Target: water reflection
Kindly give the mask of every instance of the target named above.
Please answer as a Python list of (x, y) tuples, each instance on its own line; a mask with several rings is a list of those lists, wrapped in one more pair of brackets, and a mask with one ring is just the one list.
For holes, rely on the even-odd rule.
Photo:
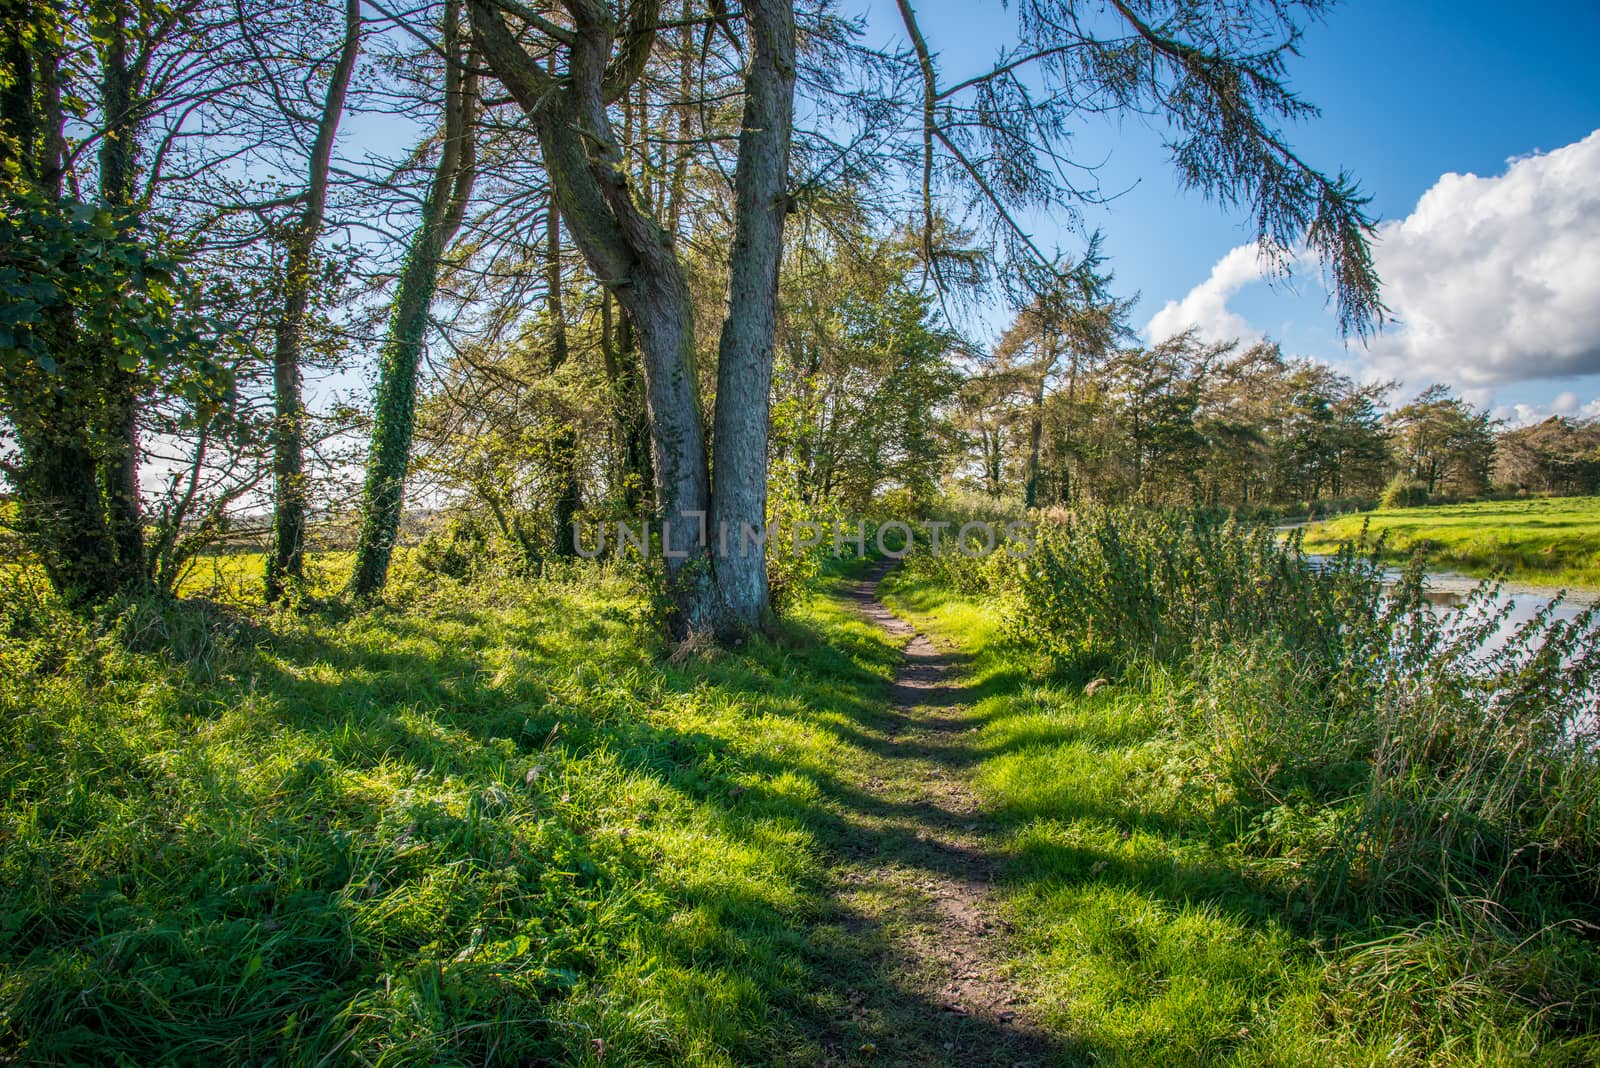
[[(1559, 591), (1506, 582), (1501, 587), (1497, 605), (1505, 607), (1505, 614), (1495, 635), (1485, 646), (1485, 652), (1502, 648), (1516, 635), (1518, 629), (1551, 606)], [(1456, 572), (1430, 569), (1427, 573), (1425, 596), (1430, 603), (1443, 610), (1461, 607), (1484, 580)], [(1552, 620), (1573, 621), (1590, 607), (1600, 602), (1600, 591), (1568, 591), (1551, 612)], [(1387, 591), (1400, 581), (1402, 572), (1395, 568), (1386, 568), (1382, 576)], [(1333, 558), (1323, 554), (1307, 554), (1314, 566), (1321, 566)]]

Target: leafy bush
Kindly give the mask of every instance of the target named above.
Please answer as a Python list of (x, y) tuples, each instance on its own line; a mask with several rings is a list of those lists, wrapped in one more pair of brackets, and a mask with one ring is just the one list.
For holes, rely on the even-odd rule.
[(1426, 484), (1398, 474), (1385, 488), (1380, 501), (1380, 508), (1391, 510), (1425, 506), (1429, 503), (1430, 495)]
[[(1600, 919), (1600, 606), (1565, 621), (1548, 609), (1508, 635), (1501, 633), (1510, 607), (1494, 583), (1485, 582), (1457, 609), (1439, 609), (1429, 602), (1420, 559), (1388, 587), (1364, 536), (1329, 560), (1313, 560), (1269, 530), (1156, 513), (1103, 511), (1078, 514), (1041, 532), (1038, 553), (1005, 575), (1011, 635), (1082, 671), (1135, 673), (1160, 664), (1191, 681), (1170, 699), (1172, 722), (1206, 777), (1241, 806), (1252, 827), (1239, 844), (1250, 854), (1289, 860), (1315, 918), (1365, 916), (1387, 923), (1439, 925), (1455, 933), (1457, 961), (1489, 953), (1500, 987), (1572, 1027), (1600, 1027), (1600, 998), (1573, 977), (1593, 971), (1594, 956), (1572, 932), (1594, 932)], [(1526, 939), (1526, 954), (1512, 961), (1507, 953)]]
[(483, 559), (488, 555), (489, 536), (484, 524), (469, 514), (452, 515), (435, 530), (429, 532), (413, 555), (414, 563), (424, 570), (455, 579), (463, 579), (469, 575), (475, 561)]
[(823, 549), (821, 545), (806, 547), (796, 537), (796, 528), (815, 517), (799, 492), (793, 474), (780, 465), (768, 486), (767, 523), (769, 534), (766, 555), (770, 602), (773, 612), (781, 614), (809, 589), (821, 570)]
[(966, 595), (981, 595), (999, 587), (1012, 564), (1011, 560), (1003, 550), (979, 556), (970, 556), (946, 547), (945, 551), (933, 552), (926, 544), (919, 544), (905, 557), (905, 570), (909, 578), (933, 580)]

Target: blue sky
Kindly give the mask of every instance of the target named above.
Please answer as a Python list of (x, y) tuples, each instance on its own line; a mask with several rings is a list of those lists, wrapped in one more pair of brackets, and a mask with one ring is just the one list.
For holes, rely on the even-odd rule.
[[(1404, 323), (1368, 351), (1340, 340), (1316, 270), (1301, 272), (1292, 284), (1228, 286), (1225, 311), (1294, 352), (1318, 356), (1354, 373), (1404, 378), (1407, 390), (1444, 378), (1504, 416), (1526, 418), (1549, 409), (1576, 410), (1600, 398), (1600, 319), (1586, 316), (1585, 307), (1600, 309), (1600, 215), (1583, 190), (1600, 188), (1600, 172), (1586, 169), (1600, 154), (1600, 141), (1522, 168), (1512, 182), (1502, 182), (1510, 160), (1573, 146), (1600, 128), (1600, 67), (1591, 50), (1600, 33), (1600, 3), (1578, 2), (1512, 5), (1471, 1), (1411, 3), (1351, 0), (1308, 29), (1290, 73), (1292, 86), (1324, 113), (1287, 131), (1302, 157), (1325, 170), (1347, 169), (1358, 176), (1380, 220), (1405, 221), (1446, 173), (1476, 174), (1485, 181), (1447, 183), (1431, 199), (1424, 237), (1398, 228), (1379, 266), (1391, 266)], [(1205, 282), (1216, 264), (1253, 236), (1248, 221), (1179, 188), (1155, 130), (1141, 120), (1089, 122), (1075, 140), (1079, 159), (1104, 159), (1103, 188), (1128, 191), (1086, 217), (1102, 228), (1120, 290), (1142, 294), (1134, 319), (1140, 325)], [(995, 0), (922, 0), (916, 10), (947, 84), (988, 67), (1010, 31), (1013, 15)], [(869, 39), (886, 45), (903, 39), (893, 0), (869, 0)], [(1484, 300), (1486, 271), (1504, 276), (1517, 291), (1514, 307), (1498, 322)], [(1046, 245), (1080, 248), (1081, 237), (1042, 221), (1035, 235)], [(1462, 305), (1481, 316), (1470, 332), (1450, 333)], [(1543, 342), (1539, 323), (1558, 319), (1569, 336)], [(1546, 205), (1579, 203), (1556, 219)], [(1539, 353), (1545, 343), (1561, 351), (1547, 359)], [(1515, 212), (1532, 212), (1526, 226)]]

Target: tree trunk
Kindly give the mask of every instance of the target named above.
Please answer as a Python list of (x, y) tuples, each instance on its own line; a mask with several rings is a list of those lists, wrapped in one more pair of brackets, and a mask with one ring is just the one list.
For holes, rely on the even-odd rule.
[(1073, 502), (1074, 485), (1072, 481), (1071, 460), (1073, 449), (1073, 421), (1077, 415), (1076, 388), (1080, 365), (1079, 349), (1072, 347), (1066, 397), (1066, 410), (1061, 418), (1060, 457), (1060, 471), (1058, 491), (1058, 503), (1069, 508)]
[[(117, 546), (108, 526), (93, 432), (97, 413), (85, 401), (83, 384), (104, 382), (103, 364), (115, 364), (115, 354), (84, 342), (71, 307), (59, 303), (50, 309), (39, 327), (57, 371), (41, 381), (0, 376), (0, 396), (20, 453), (14, 474), (19, 530), (39, 557), (54, 591), (70, 604), (83, 605), (106, 599), (120, 589), (123, 577), (117, 565)], [(0, 48), (8, 77), (0, 80), (0, 169), (24, 182), (49, 211), (60, 209), (66, 147), (60, 55), (49, 42), (28, 36), (28, 18), (20, 12), (17, 18), (0, 19)]]
[[(116, 563), (124, 586), (142, 585), (148, 578), (140, 504), (138, 426), (138, 370), (123, 370), (108, 345), (103, 362), (103, 395), (99, 434), (100, 442), (99, 473), (111, 535), (116, 545)], [(103, 205), (116, 212), (132, 214), (139, 119), (132, 75), (128, 65), (127, 10), (122, 4), (114, 4), (109, 18), (100, 26), (105, 42), (102, 47), (101, 104), (106, 126), (98, 152), (100, 194)]]
[(983, 422), (980, 414), (979, 426), (981, 450), (984, 473), (985, 491), (990, 498), (997, 500), (1001, 492), (1000, 479), (1001, 465), (999, 434), (998, 430), (993, 431)]
[(380, 354), (379, 378), (374, 405), (374, 427), (366, 467), (361, 526), (349, 590), (357, 599), (373, 599), (384, 587), (403, 512), (405, 486), (415, 425), (416, 381), (426, 338), (428, 316), (444, 254), (462, 221), (475, 179), (475, 115), (477, 88), (471, 52), (463, 57), (459, 37), (460, 1), (450, 0), (444, 16), (445, 90), (443, 142), (421, 217), (400, 276), (388, 334)]
[(64, 439), (28, 448), (17, 477), (19, 528), (37, 548), (52, 588), (70, 605), (84, 605), (104, 601), (123, 586), (117, 562), (117, 545), (106, 522), (93, 452), (83, 440)]
[[(472, 0), (473, 23), (490, 65), (534, 122), (556, 205), (591, 269), (627, 310), (637, 331), (643, 366), (655, 485), (668, 590), (674, 609), (669, 625), (678, 634), (747, 626), (767, 612), (764, 560), (754, 553), (717, 571), (742, 541), (738, 524), (751, 518), (764, 529), (766, 444), (775, 301), (792, 108), (794, 29), (792, 8), (770, 0), (745, 5), (745, 22), (751, 46), (735, 189), (738, 212), (728, 321), (724, 324), (716, 419), (719, 485), (726, 487), (728, 503), (714, 506), (696, 374), (691, 296), (669, 232), (640, 205), (607, 114), (607, 105), (631, 92), (644, 71), (659, 14), (659, 0), (630, 4), (626, 33), (615, 64), (610, 62), (617, 29), (606, 4), (572, 3), (573, 29), (562, 32), (570, 68), (556, 78), (518, 44), (493, 3)], [(717, 521), (729, 523), (730, 553), (713, 562), (707, 542), (717, 542)]]
[(724, 629), (740, 630), (764, 626), (769, 609), (766, 561), (763, 551), (747, 551), (743, 530), (765, 528), (770, 397), (776, 323), (776, 298), (788, 201), (786, 189), (790, 148), (795, 71), (793, 7), (787, 0), (745, 0), (744, 9), (752, 54), (745, 80), (745, 99), (735, 183), (736, 231), (730, 257), (729, 311), (721, 333), (714, 429), (712, 540), (717, 544), (716, 579), (722, 601)]
[[(577, 455), (579, 446), (576, 433), (571, 427), (566, 427), (557, 435), (554, 451), (558, 468), (556, 476), (558, 487), (553, 509), (555, 550), (558, 555), (571, 558), (577, 555), (578, 536), (574, 526), (582, 495)], [(562, 290), (563, 280), (559, 213), (552, 203), (547, 210), (547, 310), (552, 333), (548, 370), (553, 375), (567, 362), (569, 351)]]
[(537, 113), (536, 123), (555, 199), (575, 241), (597, 275), (608, 282), (633, 325), (642, 361), (657, 511), (663, 518), (661, 545), (677, 631), (701, 630), (715, 621), (715, 592), (700, 536), (703, 517), (709, 512), (709, 476), (693, 344), (692, 304), (686, 279), (662, 227), (638, 209), (621, 165), (621, 155), (604, 119), (604, 107), (597, 86), (591, 88), (584, 124), (566, 96), (558, 97)]
[(346, 0), (344, 41), (329, 84), (312, 150), (303, 213), (289, 234), (284, 283), (284, 308), (275, 330), (273, 368), (275, 415), (272, 431), (274, 490), (273, 537), (265, 578), (265, 593), (268, 603), (281, 599), (289, 585), (303, 581), (307, 492), (305, 482), (303, 448), (305, 413), (302, 394), (301, 363), (315, 249), (323, 225), (332, 149), (360, 43), (361, 23), (360, 0)]
[(613, 316), (613, 298), (609, 290), (601, 290), (602, 352), (612, 393), (613, 410), (622, 463), (618, 477), (625, 507), (635, 514), (647, 505), (645, 488), (653, 484), (653, 475), (649, 455), (649, 431), (641, 392), (640, 373), (631, 321), (624, 310)]
[(1041, 453), (1043, 432), (1044, 376), (1041, 373), (1032, 398), (1029, 420), (1029, 450), (1025, 483), (1025, 506), (1029, 509), (1037, 508), (1038, 504)]
[(661, 546), (674, 613), (669, 626), (679, 635), (715, 624), (715, 589), (700, 539), (701, 521), (709, 509), (709, 475), (694, 361), (692, 307), (687, 282), (663, 227), (640, 209), (629, 183), (622, 154), (607, 117), (606, 63), (611, 47), (611, 26), (589, 7), (578, 8), (571, 54), (571, 84), (557, 89), (512, 36), (496, 8), (476, 0), (472, 6), (474, 25), (489, 63), (534, 122), (555, 201), (577, 245), (594, 272), (627, 311), (636, 330), (643, 365), (657, 507), (663, 521)]

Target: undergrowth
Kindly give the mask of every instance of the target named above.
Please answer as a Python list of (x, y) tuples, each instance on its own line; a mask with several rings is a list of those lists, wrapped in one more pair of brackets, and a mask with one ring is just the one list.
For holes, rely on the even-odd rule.
[[(1425, 597), (1420, 563), (1386, 589), (1376, 547), (1355, 542), (1329, 561), (1313, 561), (1269, 530), (1182, 516), (1110, 511), (1082, 513), (1041, 529), (1038, 551), (1027, 558), (914, 557), (902, 581), (899, 601), (934, 629), (980, 653), (978, 675), (1020, 680), (979, 708), (992, 756), (979, 771), (991, 804), (1017, 819), (1019, 906), (1036, 937), (1028, 968), (1077, 1027), (1088, 1013), (1131, 1010), (1105, 987), (1176, 997), (1177, 975), (1216, 979), (1203, 955), (1262, 952), (1275, 1010), (1229, 1018), (1250, 1034), (1217, 1032), (1196, 1058), (1256, 1062), (1267, 1050), (1244, 1055), (1266, 1020), (1299, 1034), (1278, 1038), (1307, 1058), (1431, 1060), (1471, 1063), (1511, 1056), (1574, 1064), (1600, 1053), (1600, 771), (1595, 763), (1600, 690), (1600, 630), (1594, 610), (1565, 621), (1546, 613), (1511, 633), (1503, 632), (1504, 604), (1488, 582), (1458, 610), (1435, 609)], [(1139, 1026), (1092, 1028), (1101, 1045), (1148, 1057), (1173, 1016), (1143, 1005)], [(1153, 952), (1172, 957), (1139, 989), (1124, 972)], [(1262, 937), (1322, 947), (1312, 971), (1290, 950), (1256, 943)], [(1102, 974), (1075, 953), (1095, 938), (1108, 939)], [(1265, 997), (1257, 969), (1237, 973), (1238, 997)], [(1191, 951), (1166, 944), (1185, 915), (1197, 926)], [(1139, 906), (1108, 901), (1108, 881), (1138, 895)], [(1284, 1014), (1297, 997), (1313, 1008)]]
[(32, 1063), (699, 1064), (763, 1063), (808, 1043), (804, 924), (815, 908), (821, 775), (839, 762), (836, 725), (870, 705), (894, 653), (876, 634), (824, 600), (801, 606), (775, 639), (678, 667), (663, 664), (647, 596), (625, 573), (590, 569), (544, 583), (417, 581), (402, 604), (355, 615), (336, 608), (256, 615), (203, 601), (128, 601), (81, 619), (14, 583), (0, 629), (0, 1059)]

